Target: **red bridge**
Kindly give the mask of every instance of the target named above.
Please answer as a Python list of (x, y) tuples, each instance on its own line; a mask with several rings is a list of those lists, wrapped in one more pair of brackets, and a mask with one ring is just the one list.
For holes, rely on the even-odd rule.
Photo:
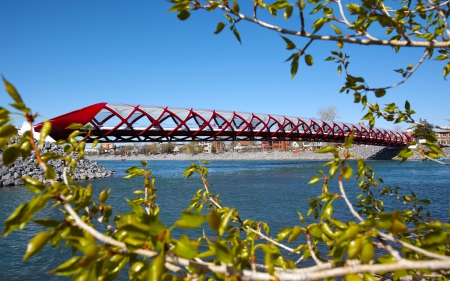
[[(384, 146), (405, 146), (411, 140), (410, 136), (404, 133), (381, 129), (365, 127), (360, 125), (277, 115), (248, 113), (218, 110), (192, 109), (136, 105), (97, 103), (48, 120), (52, 123), (52, 130), (50, 136), (56, 140), (67, 138), (73, 130), (66, 128), (73, 123), (90, 124), (93, 128), (92, 135), (87, 141), (92, 142), (96, 137), (101, 142), (172, 142), (195, 141), (270, 140), (343, 142), (346, 136), (355, 131), (354, 143)], [(35, 131), (40, 131), (42, 123), (35, 125)]]

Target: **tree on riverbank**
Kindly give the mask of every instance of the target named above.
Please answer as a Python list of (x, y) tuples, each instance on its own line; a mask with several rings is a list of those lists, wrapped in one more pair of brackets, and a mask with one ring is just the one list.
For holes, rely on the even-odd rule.
[[(308, 183), (321, 185), (317, 197), (309, 199), (310, 209), (297, 211), (298, 219), (275, 233), (265, 221), (242, 217), (239, 211), (223, 202), (208, 181), (207, 163), (192, 164), (182, 173), (187, 177), (196, 176), (200, 178), (200, 188), (188, 202), (189, 206), (171, 227), (160, 220), (156, 184), (147, 163), (127, 170), (127, 178), (143, 176), (143, 189), (134, 191), (135, 198), (126, 201), (130, 208), (129, 213), (117, 214), (115, 206), (108, 204), (108, 198), (114, 195), (114, 191), (103, 190), (97, 198), (92, 197), (92, 186), (83, 187), (72, 181), (71, 174), (76, 164), (74, 152), (83, 157), (86, 138), (92, 128), (77, 124), (70, 126), (74, 131), (67, 140), (58, 141), (66, 154), (42, 153), (33, 140), (33, 132), (26, 132), (16, 144), (5, 146), (11, 136), (17, 133), (17, 129), (9, 123), (13, 115), (3, 106), (0, 110), (0, 147), (3, 151), (3, 164), (8, 165), (34, 151), (46, 178), (42, 181), (27, 176), (21, 180), (34, 196), (30, 201), (21, 203), (4, 223), (4, 236), (23, 228), (31, 221), (47, 228), (30, 240), (23, 260), (39, 253), (47, 245), (72, 249), (73, 256), (48, 273), (65, 276), (73, 276), (75, 280), (112, 280), (127, 268), (130, 280), (312, 280), (342, 277), (346, 280), (373, 280), (390, 278), (397, 279), (408, 274), (417, 277), (445, 279), (449, 277), (450, 263), (449, 222), (434, 220), (424, 208), (429, 202), (413, 193), (402, 194), (400, 189), (384, 183), (369, 166), (350, 151), (353, 135), (350, 131), (341, 152), (333, 147), (324, 147), (317, 153), (329, 153), (334, 157)], [(179, 19), (186, 20), (193, 11), (219, 9), (225, 12), (226, 23), (220, 22), (215, 29), (218, 34), (227, 25), (240, 43), (239, 23), (246, 21), (281, 33), (288, 50), (294, 52), (289, 57), (291, 77), (296, 76), (302, 58), (307, 66), (314, 65), (313, 57), (306, 52), (315, 40), (333, 41), (340, 48), (347, 44), (374, 44), (392, 46), (397, 52), (404, 48), (423, 48), (423, 55), (415, 66), (411, 65), (397, 71), (402, 77), (398, 84), (405, 83), (428, 56), (445, 61), (448, 57), (450, 31), (447, 22), (449, 11), (448, 2), (435, 2), (409, 1), (402, 3), (390, 3), (399, 7), (387, 7), (384, 2), (367, 0), (348, 4), (344, 7), (340, 0), (324, 2), (319, 0), (291, 3), (281, 0), (268, 4), (260, 0), (250, 2), (250, 7), (241, 8), (250, 14), (243, 15), (238, 1), (210, 1), (203, 5), (199, 1), (171, 0)], [(353, 94), (356, 102), (361, 103), (367, 110), (363, 118), (373, 125), (377, 116), (395, 122), (416, 122), (408, 101), (402, 110), (393, 103), (383, 108), (368, 99), (382, 97), (395, 85), (378, 88), (370, 87), (362, 77), (349, 74), (349, 56), (338, 49), (327, 59), (338, 63), (338, 72), (345, 74), (345, 84), (341, 91)], [(13, 100), (11, 106), (30, 122), (34, 123), (35, 115), (25, 104), (15, 87), (4, 79), (7, 92)], [(267, 12), (274, 17), (282, 12), (286, 20), (294, 18), (301, 23), (298, 30), (283, 29), (261, 21), (260, 12)], [(49, 203), (63, 211), (65, 219), (34, 217)], [(433, 138), (428, 138), (423, 156), (433, 160), (444, 153), (433, 142)], [(56, 181), (55, 172), (48, 163), (51, 159), (60, 159), (66, 163), (62, 182)], [(368, 32), (379, 27), (392, 36), (389, 40), (376, 39)], [(336, 201), (343, 201), (351, 220), (334, 210)], [(308, 12), (317, 18), (309, 32), (304, 23), (304, 15)], [(357, 199), (350, 200), (344, 191), (350, 186), (362, 192)], [(288, 34), (308, 39), (301, 49), (289, 38)], [(51, 129), (51, 122), (45, 121), (41, 130), (40, 144)], [(174, 235), (173, 229), (198, 229), (202, 234), (195, 236), (192, 232)], [(398, 200), (398, 205), (386, 207), (383, 199), (389, 196)], [(406, 148), (400, 155), (406, 160), (413, 152)], [(444, 78), (449, 73), (450, 67), (449, 63), (443, 65)], [(320, 35), (321, 30), (329, 30), (336, 35)]]

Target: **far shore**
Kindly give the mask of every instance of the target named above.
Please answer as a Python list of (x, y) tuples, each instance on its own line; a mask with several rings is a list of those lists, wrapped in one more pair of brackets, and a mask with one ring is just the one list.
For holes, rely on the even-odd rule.
[[(141, 154), (124, 156), (125, 155), (85, 155), (85, 158), (93, 161), (104, 160), (125, 161), (130, 160), (168, 161), (179, 160), (259, 160), (313, 160), (326, 161), (331, 160), (335, 157), (330, 153), (315, 153), (317, 152), (307, 150), (296, 153), (290, 151), (282, 152), (277, 151), (271, 152), (228, 152), (212, 154), (201, 153), (195, 154), (186, 154), (182, 153), (174, 154), (153, 154), (145, 155)], [(360, 158), (368, 160), (400, 160), (396, 157), (400, 151), (400, 148), (389, 148), (377, 146), (368, 146), (366, 147), (359, 147), (351, 148), (350, 152), (356, 155)], [(415, 154), (408, 159), (410, 160), (419, 160), (423, 157), (418, 153), (413, 153)], [(450, 155), (450, 148), (447, 147), (442, 150), (448, 155)]]
[[(297, 153), (291, 152), (276, 152), (228, 152), (213, 154), (200, 153), (196, 154), (186, 154), (182, 153), (174, 154), (153, 154), (145, 155), (141, 154), (124, 156), (122, 155), (86, 155), (85, 157), (90, 160), (96, 161), (101, 160), (113, 160), (117, 161), (138, 160), (160, 161), (175, 160), (321, 160), (321, 161), (333, 159), (333, 155), (329, 153), (317, 153), (313, 151), (302, 151)], [(356, 154), (363, 159), (373, 159), (382, 152), (385, 154), (385, 148), (372, 146), (373, 147), (360, 147), (352, 149), (352, 153)], [(387, 151), (389, 155), (388, 159), (391, 159), (398, 154), (399, 149)], [(380, 159), (384, 159), (381, 156)]]

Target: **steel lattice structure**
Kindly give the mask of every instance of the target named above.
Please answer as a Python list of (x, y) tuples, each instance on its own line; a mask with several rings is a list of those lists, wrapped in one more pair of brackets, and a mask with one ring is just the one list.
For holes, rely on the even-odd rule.
[[(354, 143), (384, 146), (404, 146), (411, 140), (410, 136), (404, 133), (375, 128), (371, 129), (360, 125), (277, 115), (246, 113), (218, 110), (192, 109), (136, 105), (97, 103), (48, 120), (52, 123), (52, 130), (50, 136), (56, 140), (67, 138), (73, 130), (66, 128), (73, 123), (90, 124), (93, 128), (91, 137), (88, 142), (97, 138), (102, 142), (171, 142), (194, 141), (221, 141), (244, 140), (263, 141), (270, 140), (343, 142), (346, 136), (355, 131)], [(40, 131), (42, 123), (35, 126), (35, 131)]]

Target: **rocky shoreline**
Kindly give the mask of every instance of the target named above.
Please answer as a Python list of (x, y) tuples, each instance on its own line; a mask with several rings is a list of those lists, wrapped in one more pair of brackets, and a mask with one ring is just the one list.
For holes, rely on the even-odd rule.
[[(31, 155), (24, 160), (20, 156), (15, 162), (8, 166), (0, 165), (0, 187), (23, 185), (21, 178), (25, 176), (29, 176), (42, 181), (44, 177), (43, 171), (37, 166), (37, 162), (34, 151), (32, 151)], [(113, 174), (113, 172), (99, 164), (88, 159), (81, 159), (78, 163), (72, 178), (75, 180), (97, 179), (109, 177)], [(61, 179), (64, 167), (63, 161), (59, 160), (50, 160), (48, 163), (53, 167), (56, 173), (56, 179), (59, 181), (63, 180)], [(45, 143), (42, 150), (42, 153), (50, 152), (54, 152), (59, 154), (63, 154), (63, 148), (52, 143)], [(0, 152), (0, 159), (3, 155), (2, 150)]]

